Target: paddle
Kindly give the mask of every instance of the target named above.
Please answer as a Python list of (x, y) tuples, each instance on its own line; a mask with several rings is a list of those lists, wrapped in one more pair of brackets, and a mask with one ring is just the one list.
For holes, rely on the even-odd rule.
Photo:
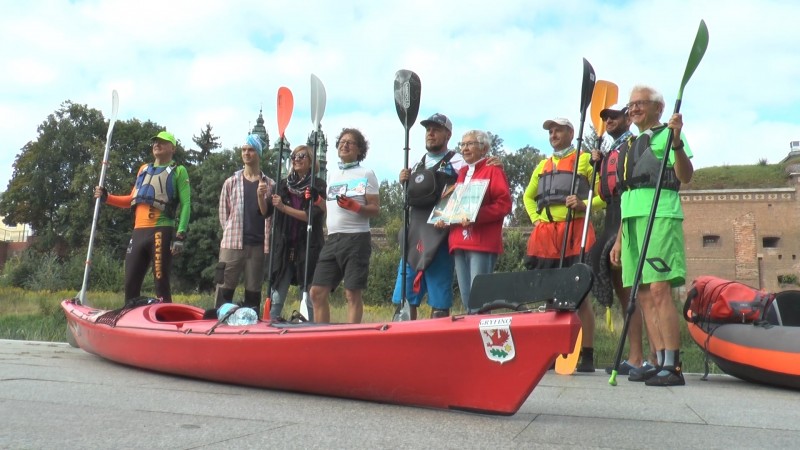
[[(277, 188), (281, 179), (282, 157), (284, 150), (285, 130), (289, 123), (292, 115), (294, 102), (292, 92), (286, 87), (280, 87), (277, 94), (277, 116), (279, 136), (279, 149), (275, 193), (277, 193)], [(272, 281), (271, 283), (274, 255), (275, 215), (274, 210), (270, 227), (269, 250), (269, 255), (267, 275), (267, 298), (265, 302), (262, 318), (265, 318), (270, 313), (272, 300)]]
[[(314, 143), (312, 155), (311, 166), (310, 188), (313, 192), (314, 187), (316, 160), (318, 150), (319, 142), (318, 138), (321, 120), (324, 114), (326, 103), (326, 92), (324, 86), (319, 78), (312, 73), (310, 77), (311, 101), (311, 117), (314, 128)], [(309, 309), (308, 300), (308, 291), (309, 261), (310, 247), (312, 232), (312, 205), (309, 205), (307, 216), (307, 230), (305, 260), (303, 287), (303, 293), (300, 308), (300, 312), (308, 320), (313, 321), (313, 307)]]
[[(400, 70), (396, 72), (394, 83), (394, 98), (397, 114), (404, 128), (405, 136), (404, 159), (404, 168), (409, 169), (409, 130), (416, 120), (419, 108), (421, 91), (421, 81), (417, 74), (408, 70)], [(404, 204), (403, 209), (403, 233), (401, 245), (402, 251), (401, 265), (402, 269), (401, 282), (401, 304), (396, 310), (392, 321), (410, 321), (410, 306), (407, 300), (407, 272), (406, 268), (408, 256), (409, 214), (408, 195), (408, 181), (406, 180), (403, 187)]]
[[(669, 155), (672, 148), (673, 130), (669, 129), (665, 151), (656, 184), (653, 202), (643, 238), (641, 254), (640, 254), (630, 295), (622, 332), (615, 356), (614, 364), (609, 382), (612, 387), (617, 385), (616, 378), (621, 361), (623, 349), (631, 318), (635, 310), (635, 302), (642, 276), (643, 269), (661, 191), (663, 177), (668, 165)], [(701, 61), (708, 47), (709, 35), (705, 22), (701, 20), (688, 60), (675, 103), (674, 114), (679, 113), (682, 101), (683, 92), (686, 85)]]
[[(615, 104), (618, 100), (618, 86), (610, 81), (602, 80), (598, 80), (595, 85), (591, 103), (591, 118), (598, 137), (598, 141), (597, 148), (600, 149), (602, 142), (602, 138), (605, 131), (605, 123), (600, 116), (601, 111)], [(586, 248), (586, 242), (591, 212), (592, 201), (593, 197), (597, 174), (597, 167), (592, 172), (592, 178), (589, 186), (588, 201), (584, 219), (584, 225), (582, 234), (579, 258), (580, 262), (583, 262)]]
[[(573, 171), (570, 189), (570, 195), (574, 195), (582, 143), (583, 139), (582, 137), (587, 108), (592, 98), (595, 82), (595, 73), (593, 67), (584, 57), (583, 62), (583, 77), (581, 93), (580, 110), (580, 119), (576, 151), (576, 160)], [(559, 268), (563, 267), (569, 235), (570, 226), (572, 219), (572, 209), (568, 208), (561, 251), (560, 255)]]
[[(577, 139), (576, 158), (570, 188), (570, 195), (574, 195), (582, 143), (582, 137), (586, 113), (586, 111), (592, 98), (595, 85), (595, 73), (593, 67), (584, 57), (583, 62), (583, 77), (581, 94), (579, 131)], [(568, 355), (560, 355), (556, 360), (555, 369), (556, 373), (564, 375), (572, 374), (576, 369), (578, 358), (582, 343), (582, 331), (576, 339), (575, 347), (572, 353)], [(562, 245), (559, 264), (559, 268), (563, 267), (569, 236), (570, 225), (572, 218), (572, 209), (568, 208)]]
[[(79, 303), (87, 305), (86, 300), (86, 293), (88, 285), (88, 281), (91, 265), (91, 260), (93, 249), (93, 245), (96, 233), (96, 229), (99, 216), (100, 206), (102, 202), (101, 198), (96, 198), (89, 240), (84, 273), (81, 290), (78, 296)], [(116, 90), (112, 90), (112, 112), (110, 117), (101, 169), (98, 186), (103, 187), (104, 185), (110, 149), (110, 144), (114, 126), (117, 118), (118, 108), (118, 94)]]

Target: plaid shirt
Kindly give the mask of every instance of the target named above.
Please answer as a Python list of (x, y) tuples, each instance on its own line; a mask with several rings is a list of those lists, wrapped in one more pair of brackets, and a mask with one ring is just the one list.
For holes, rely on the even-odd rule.
[[(235, 173), (225, 181), (220, 195), (218, 211), (223, 234), (219, 247), (227, 249), (243, 249), (244, 192), (244, 169)], [(264, 241), (264, 253), (269, 253), (269, 240), (271, 224), (271, 218), (267, 218), (265, 222)], [(269, 188), (267, 196), (268, 205), (271, 200), (270, 194), (274, 187), (274, 181), (261, 172), (261, 176), (266, 178)], [(249, 205), (256, 213), (260, 214), (257, 204)]]

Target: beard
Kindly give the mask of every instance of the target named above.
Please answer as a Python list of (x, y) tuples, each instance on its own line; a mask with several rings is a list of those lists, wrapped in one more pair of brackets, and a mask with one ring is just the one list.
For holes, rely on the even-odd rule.
[(439, 144), (437, 145), (426, 145), (426, 149), (428, 152), (435, 153), (440, 153), (447, 148), (445, 144)]

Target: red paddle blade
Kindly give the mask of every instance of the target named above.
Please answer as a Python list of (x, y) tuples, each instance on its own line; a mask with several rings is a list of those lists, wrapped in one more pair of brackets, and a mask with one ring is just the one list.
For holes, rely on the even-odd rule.
[(277, 115), (279, 136), (284, 139), (285, 130), (289, 123), (292, 115), (294, 102), (292, 93), (288, 87), (280, 87), (277, 96)]
[(617, 103), (618, 99), (618, 86), (612, 82), (604, 80), (598, 80), (595, 85), (591, 103), (591, 118), (598, 137), (600, 137), (606, 132), (606, 126), (600, 115), (603, 110)]

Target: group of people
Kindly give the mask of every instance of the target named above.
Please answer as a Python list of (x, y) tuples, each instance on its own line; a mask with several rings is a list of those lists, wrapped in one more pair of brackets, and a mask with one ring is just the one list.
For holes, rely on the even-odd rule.
[[(587, 251), (596, 273), (606, 272), (625, 310), (637, 270), (665, 150), (672, 144), (637, 296), (641, 311), (631, 315), (629, 355), (618, 370), (633, 380), (659, 386), (682, 385), (678, 316), (670, 288), (684, 284), (686, 272), (679, 187), (692, 177), (691, 152), (681, 131), (682, 116), (674, 113), (665, 125), (660, 122), (665, 106), (663, 96), (649, 86), (635, 86), (627, 104), (609, 107), (600, 113), (614, 142), (605, 154), (597, 149), (578, 153), (572, 143), (576, 129), (567, 118), (555, 118), (542, 123), (554, 152), (536, 166), (522, 200), (533, 225), (524, 265), (530, 270), (564, 267), (580, 262)], [(231, 303), (240, 278), (244, 274), (244, 305), (259, 310), (265, 262), (269, 256), (270, 320), (280, 320), (290, 284), (308, 288), (315, 322), (330, 322), (329, 294), (341, 283), (345, 290), (348, 322), (361, 322), (371, 251), (370, 219), (381, 212), (376, 173), (362, 165), (370, 145), (358, 128), (344, 128), (336, 140), (339, 167), (329, 170), (327, 180), (320, 179), (312, 148), (303, 144), (292, 151), (289, 176), (276, 182), (261, 171), (262, 140), (250, 134), (241, 148), (243, 167), (225, 180), (219, 200), (219, 221), (223, 231), (216, 276), (216, 304)], [(454, 272), (465, 311), (470, 312), (470, 288), (476, 275), (492, 273), (503, 249), (502, 226), (512, 207), (510, 188), (500, 160), (490, 156), (491, 139), (487, 132), (472, 129), (462, 135), (458, 153), (448, 147), (454, 129), (449, 118), (438, 112), (420, 123), (425, 127), (425, 154), (413, 167), (400, 170), (399, 179), (406, 189), (408, 227), (401, 242), (406, 246), (398, 266), (393, 303), (409, 302), (412, 320), (426, 294), (432, 318), (449, 316), (453, 301)], [(114, 196), (97, 186), (95, 196), (114, 206), (135, 208), (134, 228), (125, 261), (125, 301), (139, 296), (144, 275), (152, 263), (157, 297), (171, 302), (169, 279), (171, 257), (182, 250), (190, 214), (190, 191), (187, 170), (173, 161), (176, 140), (165, 130), (152, 138), (154, 162), (140, 166), (131, 194)], [(483, 186), (480, 202), (471, 216), (452, 221), (430, 219), (446, 188), (459, 184)], [(593, 372), (594, 315), (590, 301), (583, 301), (578, 312), (584, 327), (579, 372)], [(606, 210), (604, 232), (597, 240), (591, 222), (584, 220), (588, 202)], [(644, 320), (651, 345), (651, 362), (645, 361), (642, 343)], [(629, 131), (631, 123), (638, 128), (638, 137)]]

